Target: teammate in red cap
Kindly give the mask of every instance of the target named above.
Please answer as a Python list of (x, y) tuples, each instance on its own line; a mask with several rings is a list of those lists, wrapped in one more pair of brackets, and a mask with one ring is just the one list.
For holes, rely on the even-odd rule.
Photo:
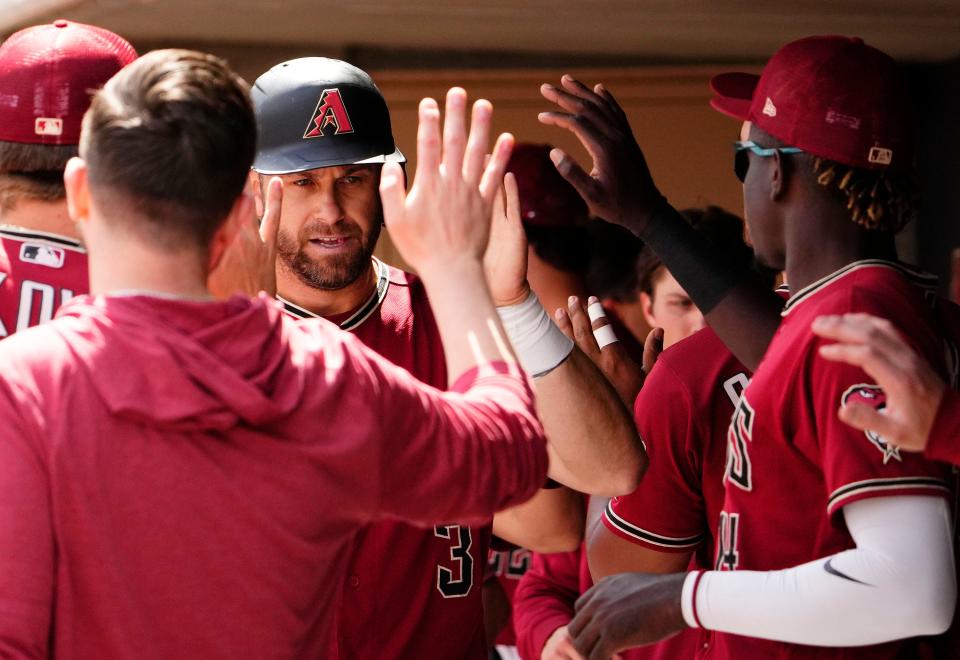
[[(444, 350), (422, 280), (371, 257), (381, 228), (382, 212), (376, 190), (383, 164), (405, 160), (393, 139), (387, 105), (369, 75), (348, 63), (324, 58), (302, 58), (277, 65), (256, 79), (252, 92), (261, 135), (251, 178), (263, 206), (272, 176), (281, 179), (284, 199), (277, 242), (277, 293), (289, 314), (302, 319), (323, 317), (354, 333), (364, 343), (424, 381), (441, 389), (448, 381), (450, 356)], [(396, 521), (382, 520), (359, 531), (347, 559), (347, 574), (339, 607), (329, 615), (337, 619), (337, 641), (325, 654), (347, 658), (414, 657), (486, 658), (481, 591), (491, 533), (490, 521), (469, 525), (454, 516), (443, 525), (427, 529)], [(497, 263), (488, 281), (506, 330), (524, 368), (533, 376), (540, 414), (550, 439), (550, 476), (569, 487), (612, 494), (633, 490), (646, 463), (628, 413), (600, 372), (553, 324), (525, 282), (526, 247), (519, 242), (492, 240), (489, 259)], [(569, 499), (546, 487), (522, 509), (499, 514), (492, 522), (497, 535), (518, 545), (532, 546), (556, 517), (538, 514), (537, 505), (565, 504)], [(447, 99), (453, 114), (466, 102), (462, 90)], [(485, 103), (477, 111), (489, 112)]]
[[(802, 39), (780, 48), (757, 78), (722, 76), (714, 80), (715, 107), (746, 121), (736, 149), (736, 172), (743, 182), (746, 218), (757, 257), (769, 267), (785, 268), (793, 294), (783, 311), (783, 319), (732, 418), (715, 570), (656, 576), (633, 573), (607, 578), (581, 599), (570, 630), (579, 651), (593, 658), (660, 639), (688, 626), (717, 631), (715, 652), (722, 657), (891, 657), (917, 654), (923, 642), (910, 638), (941, 633), (949, 627), (957, 598), (947, 483), (944, 467), (901, 452), (882, 437), (850, 428), (837, 418), (836, 408), (855, 403), (883, 408), (885, 394), (861, 369), (824, 360), (809, 325), (818, 315), (867, 312), (890, 321), (924, 357), (945, 374), (942, 343), (927, 301), (932, 279), (896, 263), (893, 236), (909, 219), (915, 207), (908, 99), (894, 60), (858, 39), (830, 36)], [(592, 177), (562, 154), (556, 154), (560, 169), (600, 214), (629, 226), (655, 248), (698, 304), (703, 299), (721, 337), (732, 346), (751, 346), (746, 358), (761, 354), (773, 321), (766, 315), (755, 330), (761, 340), (745, 341), (750, 332), (731, 315), (736, 310), (752, 321), (750, 301), (768, 301), (736, 276), (709, 280), (695, 274), (698, 261), (708, 275), (731, 272), (688, 237), (653, 184), (621, 109), (601, 85), (591, 90), (566, 76), (561, 87), (544, 86), (544, 94), (564, 111), (544, 114), (543, 120), (575, 130), (596, 158)]]
[[(290, 321), (270, 296), (215, 301), (206, 289), (207, 274), (255, 208), (244, 188), (255, 151), (255, 120), (246, 85), (218, 57), (182, 50), (160, 50), (142, 57), (108, 81), (85, 117), (79, 157), (68, 162), (65, 177), (69, 208), (89, 247), (92, 295), (74, 299), (51, 321), (0, 342), (0, 585), (0, 655), (10, 657), (110, 658), (327, 657), (336, 631), (335, 609), (357, 528), (376, 520), (406, 520), (439, 535), (451, 529), (431, 525), (450, 520), (482, 525), (496, 510), (518, 504), (535, 493), (545, 480), (548, 456), (527, 378), (518, 368), (490, 298), (481, 263), (494, 203), (513, 138), (501, 135), (487, 164), (490, 106), (478, 103), (467, 134), (462, 90), (452, 90), (441, 139), (438, 104), (430, 98), (421, 102), (417, 173), (408, 194), (398, 164), (385, 166), (380, 187), (385, 220), (402, 255), (420, 271), (446, 351), (449, 392), (425, 385), (324, 320)], [(277, 208), (270, 208), (263, 223), (276, 228)], [(457, 575), (438, 586), (452, 587)]]
[(74, 225), (68, 217), (62, 176), (66, 162), (77, 153), (82, 117), (89, 106), (92, 92), (102, 86), (110, 77), (136, 57), (134, 49), (119, 36), (101, 28), (58, 19), (54, 24), (30, 27), (11, 35), (0, 47), (0, 106), (4, 115), (0, 127), (0, 338), (50, 319), (63, 302), (88, 291), (87, 258)]

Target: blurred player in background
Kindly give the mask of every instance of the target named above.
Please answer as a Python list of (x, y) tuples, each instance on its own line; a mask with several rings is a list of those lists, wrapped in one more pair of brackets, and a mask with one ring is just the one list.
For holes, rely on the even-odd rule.
[(0, 338), (50, 319), (58, 307), (72, 297), (88, 292), (87, 259), (77, 230), (67, 212), (63, 176), (66, 161), (77, 154), (82, 118), (94, 93), (115, 73), (137, 57), (133, 48), (118, 35), (93, 26), (59, 20), (52, 24), (30, 27), (11, 35), (0, 46), (0, 221)]

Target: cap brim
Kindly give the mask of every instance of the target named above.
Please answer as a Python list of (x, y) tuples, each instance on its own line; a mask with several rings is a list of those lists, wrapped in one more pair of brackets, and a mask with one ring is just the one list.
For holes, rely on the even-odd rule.
[(745, 121), (749, 119), (749, 113), (753, 95), (759, 81), (759, 75), (739, 72), (735, 72), (716, 75), (710, 80), (710, 86), (715, 95), (710, 104), (714, 109), (733, 118)]

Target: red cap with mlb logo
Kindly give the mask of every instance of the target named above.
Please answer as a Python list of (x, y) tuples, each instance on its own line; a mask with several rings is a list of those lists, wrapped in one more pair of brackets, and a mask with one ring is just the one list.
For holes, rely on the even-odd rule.
[(78, 144), (82, 118), (90, 104), (93, 92), (101, 87), (118, 71), (137, 57), (136, 51), (125, 39), (105, 29), (59, 19), (51, 24), (29, 27), (15, 33), (0, 45), (0, 113), (3, 117), (0, 127), (0, 140), (20, 143), (62, 145)]
[(718, 111), (741, 120), (753, 122), (757, 127), (788, 145), (797, 147), (809, 153), (854, 167), (867, 169), (908, 168), (913, 165), (913, 130), (910, 97), (896, 62), (888, 55), (866, 44), (860, 38), (833, 35), (808, 37), (786, 44), (768, 61), (760, 76), (744, 73), (720, 74), (710, 81), (716, 95), (710, 103)]

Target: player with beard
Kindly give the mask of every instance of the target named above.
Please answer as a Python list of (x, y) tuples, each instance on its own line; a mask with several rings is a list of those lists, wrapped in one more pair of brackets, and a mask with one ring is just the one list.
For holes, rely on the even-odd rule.
[(88, 291), (87, 258), (78, 231), (68, 216), (62, 172), (68, 160), (77, 154), (82, 116), (90, 105), (91, 93), (102, 86), (111, 76), (137, 57), (134, 48), (119, 36), (98, 27), (60, 20), (52, 24), (30, 27), (9, 36), (0, 47), (0, 94), (4, 107), (0, 131), (0, 338), (50, 319), (61, 304)]
[[(405, 162), (393, 139), (385, 100), (367, 74), (347, 63), (323, 58), (304, 58), (279, 64), (256, 80), (252, 92), (260, 129), (260, 142), (251, 177), (258, 204), (270, 176), (282, 179), (284, 199), (277, 242), (277, 293), (289, 314), (299, 318), (326, 318), (425, 382), (444, 388), (448, 376), (436, 324), (420, 279), (372, 257), (383, 219), (376, 191), (382, 164)], [(359, 532), (351, 554), (341, 604), (337, 609), (338, 647), (327, 652), (345, 658), (416, 657), (485, 658), (481, 586), (491, 527), (462, 525), (454, 518), (448, 524), (426, 530), (397, 522), (380, 522)], [(548, 435), (552, 479), (579, 490), (614, 495), (633, 490), (646, 462), (629, 416), (602, 375), (551, 322), (525, 282), (524, 247), (493, 242), (488, 262), (498, 264), (487, 276), (502, 320), (524, 368), (533, 375), (539, 408)], [(494, 517), (493, 530), (502, 538), (527, 548), (567, 529), (543, 529), (564, 517), (539, 513), (569, 503), (566, 494), (546, 488), (525, 508)]]
[(605, 579), (581, 599), (570, 630), (578, 650), (592, 658), (606, 657), (616, 650), (659, 640), (689, 626), (717, 631), (715, 653), (724, 657), (917, 657), (927, 641), (917, 637), (940, 634), (949, 627), (957, 599), (946, 473), (942, 466), (899, 451), (880, 436), (852, 429), (837, 419), (837, 407), (858, 404), (884, 407), (884, 393), (862, 369), (825, 360), (810, 325), (817, 316), (867, 312), (890, 321), (943, 376), (947, 370), (935, 314), (925, 299), (932, 295), (931, 278), (897, 263), (893, 235), (910, 219), (915, 207), (909, 95), (893, 59), (856, 38), (823, 35), (788, 43), (771, 58), (760, 75), (728, 74), (713, 78), (714, 108), (744, 121), (735, 152), (735, 171), (744, 186), (745, 215), (757, 258), (768, 267), (784, 269), (793, 292), (774, 335), (769, 317), (752, 329), (754, 302), (769, 297), (738, 297), (750, 288), (717, 263), (719, 259), (689, 240), (653, 183), (622, 110), (602, 86), (589, 89), (569, 77), (542, 92), (562, 109), (541, 118), (576, 131), (596, 159), (592, 176), (561, 154), (555, 154), (560, 169), (594, 205), (637, 233), (654, 248), (701, 307), (729, 346), (751, 344), (754, 358), (773, 337), (732, 418), (714, 570), (657, 576), (631, 572)]

